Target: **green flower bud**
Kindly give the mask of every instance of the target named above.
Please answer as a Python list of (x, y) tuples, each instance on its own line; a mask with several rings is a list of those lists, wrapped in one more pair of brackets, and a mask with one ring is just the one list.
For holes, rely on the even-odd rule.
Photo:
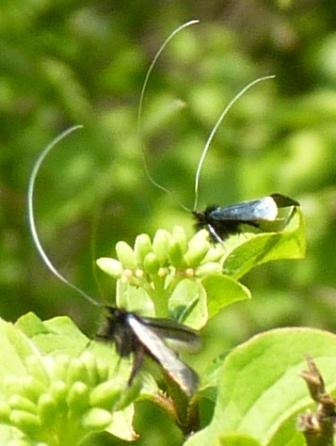
[(89, 390), (86, 384), (79, 382), (75, 382), (72, 386), (68, 394), (67, 401), (69, 409), (74, 412), (83, 412), (89, 405)]
[(168, 231), (160, 229), (156, 232), (156, 233), (153, 240), (153, 251), (156, 255), (161, 265), (165, 264), (167, 260), (170, 241), (171, 236)]
[(56, 357), (48, 356), (44, 358), (44, 364), (53, 380), (63, 380), (66, 375), (69, 365), (70, 361), (70, 357), (66, 355), (59, 355)]
[(122, 241), (121, 241), (116, 244), (116, 250), (117, 256), (120, 261), (125, 268), (128, 268), (132, 270), (136, 268), (137, 264), (136, 258), (135, 254), (133, 250), (126, 242)]
[(121, 262), (117, 260), (112, 258), (103, 257), (96, 260), (96, 262), (97, 266), (104, 272), (109, 275), (117, 279), (122, 275), (123, 271), (123, 267)]
[(141, 235), (137, 236), (135, 241), (134, 248), (135, 255), (138, 263), (141, 264), (143, 263), (145, 257), (148, 253), (152, 251), (151, 239), (150, 238), (147, 234), (139, 234)]
[(109, 375), (109, 369), (108, 365), (100, 361), (97, 364), (97, 372), (99, 381), (101, 381), (102, 382), (107, 380)]
[(42, 424), (46, 425), (50, 425), (50, 424), (55, 422), (55, 418), (59, 412), (59, 408), (54, 400), (50, 395), (45, 393), (41, 395), (38, 401), (37, 407), (38, 409), (38, 413), (40, 417)]
[(8, 402), (12, 410), (13, 409), (21, 410), (35, 414), (37, 413), (37, 406), (29, 399), (24, 397), (24, 396), (17, 394), (15, 394), (10, 397)]
[(130, 282), (133, 278), (133, 274), (132, 270), (128, 269), (124, 269), (123, 273), (120, 279), (122, 283), (126, 283)]
[(189, 266), (196, 267), (199, 265), (204, 258), (209, 248), (209, 243), (203, 240), (192, 238), (189, 244), (189, 248), (187, 252), (184, 257), (186, 262)]
[(23, 390), (24, 396), (33, 401), (37, 402), (37, 401), (39, 397), (45, 390), (45, 386), (44, 386), (32, 376), (26, 376), (21, 379)]
[(184, 273), (187, 278), (193, 278), (195, 274), (195, 270), (192, 268), (186, 268), (185, 272)]
[(187, 249), (187, 237), (183, 227), (179, 226), (175, 226), (173, 229), (172, 234), (172, 238), (180, 245), (182, 252), (185, 252)]
[(2, 422), (7, 423), (8, 421), (11, 410), (10, 405), (6, 403), (1, 401), (0, 404), (0, 423)]
[(121, 394), (125, 389), (125, 384), (119, 380), (115, 379), (110, 380), (102, 383), (93, 389), (90, 395), (90, 405), (93, 406), (103, 408), (107, 410), (111, 410), (115, 404), (119, 399)]
[(97, 363), (95, 358), (93, 354), (88, 351), (85, 351), (81, 356), (80, 358), (82, 362), (85, 366), (87, 374), (89, 381), (88, 381), (91, 386), (95, 386), (98, 381)]
[(149, 274), (153, 275), (157, 274), (158, 271), (160, 267), (160, 263), (155, 254), (153, 253), (148, 253), (145, 258), (144, 261), (144, 270)]
[(73, 383), (77, 381), (80, 381), (85, 383), (89, 381), (86, 368), (80, 358), (72, 358), (69, 365), (67, 372), (66, 381), (68, 385)]
[(201, 277), (213, 274), (221, 274), (222, 272), (222, 268), (220, 264), (215, 262), (210, 262), (203, 264), (197, 268), (196, 272), (196, 276)]
[(165, 267), (160, 267), (158, 271), (158, 273), (157, 273), (160, 278), (163, 278), (169, 274), (169, 269)]
[(51, 383), (50, 393), (53, 399), (59, 407), (63, 408), (67, 407), (66, 406), (65, 400), (68, 389), (64, 381), (59, 380)]
[(173, 266), (174, 266), (179, 269), (184, 267), (185, 266), (184, 255), (184, 251), (181, 246), (181, 245), (177, 240), (173, 239), (172, 239), (170, 244), (168, 253), (169, 259)]
[(88, 411), (82, 416), (81, 423), (84, 428), (89, 430), (93, 430), (100, 431), (106, 429), (112, 421), (112, 416), (107, 410), (97, 408), (93, 408)]
[(142, 279), (144, 275), (144, 271), (142, 269), (138, 268), (137, 268), (135, 272), (135, 277), (138, 279)]
[(37, 431), (41, 428), (41, 421), (38, 416), (25, 411), (19, 410), (12, 410), (10, 414), (10, 422), (18, 428), (24, 432), (29, 433), (33, 433)]

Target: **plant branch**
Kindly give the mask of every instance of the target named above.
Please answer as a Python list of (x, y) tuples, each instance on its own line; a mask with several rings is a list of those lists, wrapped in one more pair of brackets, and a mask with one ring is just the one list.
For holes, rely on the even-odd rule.
[(334, 429), (336, 417), (336, 401), (326, 392), (323, 378), (312, 358), (308, 357), (306, 359), (309, 370), (305, 370), (300, 374), (305, 381), (312, 399), (318, 404), (316, 412), (303, 414), (299, 418), (299, 428), (305, 437), (307, 446), (334, 446)]

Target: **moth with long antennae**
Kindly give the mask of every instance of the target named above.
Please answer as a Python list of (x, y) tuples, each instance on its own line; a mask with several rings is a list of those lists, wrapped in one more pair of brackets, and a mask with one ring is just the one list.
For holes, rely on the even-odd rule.
[[(225, 207), (215, 205), (209, 206), (203, 211), (197, 211), (199, 196), (199, 186), (202, 168), (211, 143), (219, 127), (230, 110), (233, 106), (246, 92), (257, 84), (261, 82), (275, 78), (275, 75), (268, 75), (256, 79), (249, 83), (237, 93), (225, 108), (218, 119), (210, 133), (201, 154), (195, 174), (194, 193), (194, 204), (192, 209), (189, 208), (174, 197), (182, 209), (193, 214), (195, 221), (195, 226), (198, 230), (203, 228), (207, 229), (213, 241), (221, 243), (228, 235), (241, 232), (241, 225), (246, 224), (254, 227), (259, 228), (263, 222), (276, 221), (279, 208), (299, 206), (299, 203), (295, 200), (282, 194), (274, 193), (260, 199), (245, 201)], [(143, 141), (142, 122), (142, 115), (145, 93), (151, 73), (163, 50), (174, 36), (185, 28), (199, 22), (197, 21), (190, 21), (176, 29), (164, 42), (154, 57), (149, 69), (146, 74), (139, 100), (137, 125), (139, 141), (143, 155), (145, 172), (148, 178), (153, 185), (172, 196), (172, 192), (158, 182), (150, 173), (147, 162)]]
[(107, 314), (105, 324), (97, 335), (98, 339), (109, 342), (114, 342), (118, 354), (123, 357), (133, 354), (133, 363), (129, 381), (130, 385), (142, 364), (145, 355), (150, 357), (161, 366), (163, 370), (180, 388), (190, 398), (197, 388), (198, 378), (196, 372), (183, 362), (165, 342), (169, 340), (183, 346), (185, 350), (194, 351), (201, 346), (198, 333), (190, 328), (181, 324), (167, 319), (157, 318), (141, 317), (134, 313), (108, 305), (103, 305), (99, 303), (86, 293), (64, 277), (53, 264), (47, 255), (39, 238), (34, 215), (34, 195), (36, 178), (45, 159), (52, 149), (65, 138), (83, 126), (78, 125), (65, 130), (46, 146), (37, 159), (34, 165), (29, 179), (27, 199), (29, 227), (34, 244), (42, 260), (52, 274), (70, 288), (78, 293), (90, 304), (103, 308)]

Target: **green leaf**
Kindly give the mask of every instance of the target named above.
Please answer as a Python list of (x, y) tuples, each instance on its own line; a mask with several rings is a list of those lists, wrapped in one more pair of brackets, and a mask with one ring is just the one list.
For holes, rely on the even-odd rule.
[(11, 324), (0, 319), (0, 340), (1, 350), (0, 373), (0, 393), (6, 396), (8, 388), (6, 382), (6, 378), (11, 377), (18, 377), (27, 375), (26, 365), (26, 361), (28, 357), (34, 356), (38, 357), (36, 350), (26, 337)]
[(278, 232), (270, 232), (251, 235), (249, 239), (239, 237), (239, 243), (230, 252), (226, 258), (223, 265), (223, 271), (227, 274), (237, 279), (244, 275), (255, 266), (271, 261), (283, 259), (299, 259), (304, 257), (306, 245), (305, 238), (305, 228), (303, 215), (300, 209), (297, 208), (284, 229)]
[(32, 313), (28, 313), (17, 320), (15, 325), (27, 336), (31, 339), (41, 352), (48, 354), (50, 353), (57, 354), (63, 353), (73, 355), (75, 356), (83, 352), (88, 345), (90, 341), (76, 326), (71, 319), (65, 316), (57, 317), (44, 322)]
[(221, 436), (218, 444), (221, 446), (261, 446), (261, 444), (250, 436), (241, 434), (226, 434), (228, 435)]
[(197, 281), (189, 279), (184, 279), (176, 286), (169, 299), (169, 313), (174, 316), (174, 318), (195, 329), (200, 329), (207, 323), (208, 315), (206, 293), (202, 284)]
[(134, 311), (147, 316), (155, 316), (155, 311), (153, 302), (150, 297), (147, 293), (143, 288), (138, 288), (129, 284), (124, 283), (120, 280), (117, 281), (116, 298), (116, 304), (118, 307), (127, 309), (129, 311)]
[(223, 435), (237, 433), (252, 436), (264, 446), (277, 446), (290, 444), (294, 446), (303, 445), (303, 436), (296, 431), (296, 423), (297, 415), (312, 404), (306, 385), (300, 376), (300, 372), (306, 368), (305, 358), (308, 354), (316, 361), (317, 365), (323, 376), (328, 392), (336, 391), (335, 373), (336, 367), (336, 336), (328, 332), (315, 329), (303, 328), (288, 328), (274, 330), (257, 336), (237, 348), (226, 357), (221, 370), (217, 401), (213, 418), (210, 424), (203, 430), (193, 436), (186, 442), (186, 446), (193, 446), (207, 444), (216, 444)]
[(135, 432), (132, 426), (133, 419), (134, 413), (134, 409), (133, 405), (121, 411), (117, 411), (113, 413), (112, 421), (110, 425), (106, 430), (117, 437), (127, 441), (133, 441), (139, 436)]
[(202, 280), (202, 285), (204, 286), (207, 296), (209, 319), (213, 317), (225, 307), (239, 301), (251, 298), (250, 290), (232, 278), (226, 275), (221, 275), (211, 275)]

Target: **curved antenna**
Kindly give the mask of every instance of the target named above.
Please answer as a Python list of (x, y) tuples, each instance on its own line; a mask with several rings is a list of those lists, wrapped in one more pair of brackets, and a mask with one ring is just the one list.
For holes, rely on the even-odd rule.
[(51, 272), (53, 274), (61, 281), (78, 293), (93, 305), (99, 306), (101, 305), (79, 288), (67, 280), (54, 266), (48, 257), (43, 248), (39, 238), (36, 226), (34, 214), (34, 190), (36, 178), (40, 168), (44, 160), (51, 150), (62, 140), (75, 131), (83, 127), (82, 125), (76, 125), (64, 131), (46, 146), (38, 157), (35, 163), (29, 179), (27, 200), (28, 210), (28, 217), (30, 230), (34, 244), (40, 256), (45, 264)]
[(146, 74), (143, 85), (141, 90), (139, 102), (138, 106), (137, 121), (137, 132), (140, 143), (144, 164), (145, 173), (152, 184), (172, 197), (182, 208), (188, 212), (192, 211), (184, 205), (175, 197), (171, 191), (156, 181), (151, 174), (147, 162), (143, 140), (144, 140), (143, 135), (142, 118), (143, 106), (145, 93), (151, 73), (159, 58), (161, 54), (171, 40), (174, 36), (185, 28), (195, 24), (199, 23), (199, 20), (190, 20), (177, 28), (168, 36), (159, 49), (155, 55)]
[(251, 88), (258, 83), (266, 80), (273, 79), (277, 76), (274, 75), (271, 75), (258, 78), (248, 84), (231, 100), (222, 113), (217, 121), (210, 134), (207, 140), (200, 158), (197, 168), (195, 176), (195, 184), (194, 188), (195, 196), (193, 211), (197, 211), (199, 192), (199, 185), (201, 170), (203, 166), (205, 159), (211, 143), (218, 129), (224, 118), (236, 102)]

